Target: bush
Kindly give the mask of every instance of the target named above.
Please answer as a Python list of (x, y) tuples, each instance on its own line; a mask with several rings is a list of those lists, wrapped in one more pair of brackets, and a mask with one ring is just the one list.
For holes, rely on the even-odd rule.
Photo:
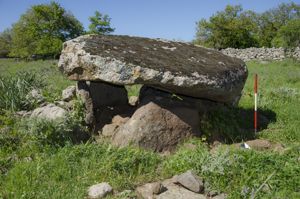
[(0, 112), (3, 112), (3, 110), (17, 111), (22, 110), (27, 110), (32, 109), (35, 105), (30, 103), (32, 102), (26, 97), (31, 90), (34, 89), (39, 88), (43, 88), (44, 84), (40, 77), (39, 79), (36, 74), (31, 72), (20, 72), (13, 76), (6, 76), (0, 77)]

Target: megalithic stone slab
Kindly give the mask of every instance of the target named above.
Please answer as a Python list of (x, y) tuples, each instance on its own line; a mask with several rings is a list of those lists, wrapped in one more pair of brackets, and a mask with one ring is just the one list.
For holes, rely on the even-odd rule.
[(110, 35), (84, 35), (64, 43), (59, 62), (59, 68), (67, 75), (69, 79), (79, 81), (102, 81), (118, 85), (142, 84), (154, 87), (174, 93), (231, 104), (238, 101), (247, 76), (247, 69), (245, 63), (241, 60), (227, 56), (217, 51), (197, 46), (187, 43), (137, 37)]

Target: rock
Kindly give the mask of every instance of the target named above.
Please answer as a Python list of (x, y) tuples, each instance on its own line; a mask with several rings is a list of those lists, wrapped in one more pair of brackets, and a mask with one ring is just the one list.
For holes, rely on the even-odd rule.
[(35, 117), (44, 119), (53, 120), (64, 118), (65, 118), (67, 113), (64, 109), (57, 106), (53, 104), (48, 104), (48, 105), (34, 109), (30, 117)]
[(108, 183), (104, 182), (102, 183), (96, 184), (91, 186), (91, 187), (88, 188), (88, 197), (92, 199), (98, 199), (103, 198), (107, 195), (111, 193), (112, 193), (113, 189), (112, 188)]
[(76, 93), (76, 86), (70, 86), (68, 87), (62, 91), (62, 100), (67, 102), (71, 100), (75, 97)]
[(161, 183), (157, 182), (152, 182), (154, 183), (149, 183), (138, 187), (136, 188), (136, 192), (138, 197), (144, 199), (154, 199), (155, 197), (155, 195), (159, 194), (166, 190), (162, 185)]
[(109, 124), (104, 125), (104, 126), (101, 131), (101, 135), (105, 137), (112, 137), (117, 131), (120, 126), (126, 123), (129, 119), (129, 117), (125, 117), (125, 118), (119, 115), (117, 115), (113, 117), (112, 122), (113, 123)]
[(110, 35), (85, 35), (68, 41), (64, 43), (59, 62), (59, 68), (67, 75), (69, 79), (79, 81), (96, 81), (105, 82), (117, 85), (123, 85), (142, 84), (151, 86), (177, 94), (181, 94), (198, 98), (202, 98), (229, 104), (236, 103), (240, 96), (247, 76), (247, 71), (245, 63), (238, 59), (227, 56), (217, 51), (200, 47), (187, 43), (168, 41), (137, 37)]
[(44, 102), (45, 99), (44, 98), (40, 91), (41, 90), (36, 89), (31, 90), (26, 96), (26, 99), (30, 101), (32, 103), (36, 103), (40, 104), (40, 103)]
[(101, 135), (105, 137), (111, 137), (116, 133), (119, 126), (120, 125), (114, 124), (107, 124), (102, 128), (101, 133)]
[(170, 111), (163, 108), (152, 102), (138, 108), (129, 120), (125, 124), (120, 127), (112, 139), (112, 143), (117, 146), (126, 146), (130, 144), (152, 150), (160, 152), (175, 149), (176, 145), (180, 142), (191, 136), (192, 136), (192, 128), (180, 118), (176, 115)]
[(128, 117), (123, 117), (119, 115), (115, 115), (117, 116), (114, 116), (112, 120), (112, 124), (115, 124), (119, 126), (126, 123), (130, 118)]
[(168, 190), (162, 193), (157, 196), (156, 195), (156, 199), (206, 199), (206, 197), (204, 195), (195, 193), (184, 188), (176, 185), (172, 185), (168, 187)]
[(77, 83), (77, 93), (78, 95), (81, 99), (85, 105), (85, 123), (91, 126), (95, 123), (94, 109), (93, 105), (93, 101), (91, 97), (88, 83), (84, 81), (80, 81), (78, 82)]
[(196, 193), (199, 193), (204, 191), (204, 184), (203, 179), (199, 178), (193, 171), (190, 170), (182, 174), (177, 176), (176, 179), (177, 183), (190, 190)]
[(132, 106), (136, 106), (138, 104), (139, 98), (136, 96), (130, 96), (129, 99), (129, 104)]

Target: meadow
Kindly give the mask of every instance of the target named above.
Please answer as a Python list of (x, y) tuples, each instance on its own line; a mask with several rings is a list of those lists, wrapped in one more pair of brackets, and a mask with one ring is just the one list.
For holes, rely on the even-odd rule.
[[(300, 65), (300, 61), (290, 60), (267, 62), (252, 61), (247, 63), (249, 75), (238, 107), (216, 111), (203, 120), (203, 139), (192, 139), (181, 145), (175, 152), (168, 156), (130, 147), (119, 149), (107, 144), (97, 144), (92, 139), (79, 143), (72, 142), (73, 128), (83, 128), (80, 102), (67, 121), (41, 121), (17, 117), (14, 113), (24, 108), (31, 109), (36, 106), (24, 104), (24, 87), (39, 87), (48, 102), (58, 100), (62, 89), (75, 83), (66, 79), (58, 70), (56, 60), (24, 61), (18, 61), (11, 59), (0, 59), (0, 136), (0, 198), (85, 198), (87, 187), (100, 182), (109, 182), (116, 191), (120, 192), (127, 189), (133, 190), (136, 186), (149, 182), (165, 179), (190, 169), (194, 170), (205, 179), (206, 186), (217, 191), (227, 193), (229, 198), (300, 198)], [(262, 138), (282, 145), (283, 149), (279, 151), (246, 149), (235, 147), (229, 144), (242, 141), (251, 138)], [(253, 79), (255, 72), (259, 78), (259, 98), (260, 130), (257, 135), (253, 135)], [(216, 134), (224, 136), (225, 143), (211, 150), (210, 137)], [(138, 91), (139, 86), (128, 88), (130, 95), (135, 95)], [(15, 101), (16, 106), (11, 106), (11, 101)], [(17, 83), (23, 80), (24, 84)], [(8, 91), (13, 88), (15, 92)]]

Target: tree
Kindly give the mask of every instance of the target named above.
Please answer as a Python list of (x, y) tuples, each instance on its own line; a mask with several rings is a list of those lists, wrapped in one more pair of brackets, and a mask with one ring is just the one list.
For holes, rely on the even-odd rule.
[(203, 19), (198, 22), (197, 24), (196, 43), (215, 48), (219, 49), (231, 47), (236, 48), (245, 48), (255, 46), (257, 46), (257, 40), (256, 36), (257, 26), (255, 22), (256, 13), (249, 11), (243, 12), (242, 6), (232, 6), (228, 5), (224, 11), (218, 12), (207, 20)]
[(89, 18), (90, 23), (89, 28), (89, 33), (98, 34), (107, 34), (112, 32), (116, 29), (110, 27), (110, 23), (111, 17), (110, 19), (108, 15), (103, 15), (98, 11), (96, 11), (94, 16), (90, 17)]
[[(284, 26), (292, 20), (296, 19), (300, 19), (300, 5), (298, 5), (292, 2), (293, 3), (283, 3), (281, 4), (277, 7), (269, 10), (261, 14), (260, 14), (258, 22), (259, 32), (258, 34), (260, 46), (270, 47), (274, 46), (271, 44), (277, 43), (276, 45), (278, 45), (279, 44), (277, 35), (282, 26)], [(276, 38), (277, 42), (275, 41), (274, 43), (275, 36)]]
[(60, 53), (62, 44), (65, 41), (77, 37), (83, 33), (83, 28), (81, 23), (70, 13), (65, 11), (59, 4), (55, 2), (51, 2), (50, 4), (43, 4), (32, 6), (26, 13), (22, 15), (17, 23), (13, 25), (12, 32), (12, 46), (11, 51), (9, 55), (15, 57), (27, 58), (31, 57), (35, 55), (44, 57), (47, 56), (56, 56)]
[(9, 29), (8, 29), (4, 30), (4, 31), (0, 33), (0, 57), (7, 57), (10, 51), (11, 47), (12, 40), (11, 35), (11, 30)]
[(300, 47), (300, 19), (295, 19), (291, 20), (285, 25), (280, 28), (277, 35), (273, 40), (272, 42), (273, 46), (275, 46), (280, 47), (278, 46), (285, 47)]

